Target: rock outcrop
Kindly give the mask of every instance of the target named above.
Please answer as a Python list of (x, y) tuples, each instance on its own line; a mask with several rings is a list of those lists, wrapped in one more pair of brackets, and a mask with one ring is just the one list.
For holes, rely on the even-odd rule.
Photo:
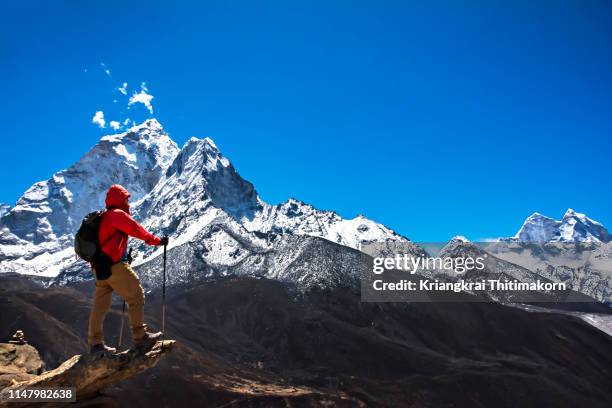
[[(110, 355), (99, 354), (81, 355), (76, 355), (66, 361), (58, 367), (52, 370), (34, 375), (24, 371), (0, 391), (0, 407), (7, 405), (4, 401), (10, 390), (18, 390), (35, 387), (39, 388), (43, 387), (48, 388), (70, 387), (76, 390), (77, 403), (86, 401), (99, 395), (100, 391), (153, 367), (172, 349), (175, 340), (157, 341), (151, 348), (143, 350), (130, 350)], [(8, 367), (12, 370), (21, 366), (32, 371), (36, 366), (16, 363)], [(38, 354), (33, 347), (26, 345), (7, 345), (1, 345), (32, 349)], [(23, 406), (30, 406), (26, 403), (11, 403), (10, 407)], [(34, 403), (32, 405), (40, 406), (40, 402)], [(10, 373), (7, 373), (6, 378), (10, 377)]]
[(25, 381), (37, 376), (44, 371), (45, 365), (36, 349), (28, 344), (0, 343), (0, 389), (9, 385), (13, 382)]

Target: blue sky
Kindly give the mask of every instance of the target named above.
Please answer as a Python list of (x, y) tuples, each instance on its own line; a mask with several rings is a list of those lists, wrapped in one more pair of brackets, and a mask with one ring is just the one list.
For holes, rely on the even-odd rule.
[[(2, 145), (0, 202), (13, 203), (30, 185), (73, 163), (109, 130), (109, 121), (130, 118), (139, 121), (152, 115), (138, 102), (127, 109), (128, 98), (145, 82), (155, 116), (180, 146), (191, 136), (211, 137), (244, 177), (254, 183), (262, 197), (273, 204), (294, 197), (349, 218), (362, 213), (417, 241), (443, 241), (459, 233), (475, 239), (515, 234), (525, 217), (535, 211), (559, 218), (569, 206), (612, 227), (610, 176), (612, 109), (612, 4), (606, 1), (509, 1), (392, 2), (386, 1), (288, 2), (150, 2), (76, 1), (0, 2), (0, 126)], [(97, 110), (105, 112), (106, 130), (96, 127), (91, 119)], [(117, 91), (124, 81), (128, 83), (127, 96)]]

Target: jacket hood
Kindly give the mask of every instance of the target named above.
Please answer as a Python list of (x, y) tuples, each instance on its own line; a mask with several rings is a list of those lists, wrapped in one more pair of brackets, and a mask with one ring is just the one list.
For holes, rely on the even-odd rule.
[(107, 192), (106, 197), (105, 204), (107, 209), (114, 208), (118, 208), (127, 212), (129, 212), (129, 208), (128, 200), (130, 195), (127, 189), (120, 185), (116, 184), (111, 186)]

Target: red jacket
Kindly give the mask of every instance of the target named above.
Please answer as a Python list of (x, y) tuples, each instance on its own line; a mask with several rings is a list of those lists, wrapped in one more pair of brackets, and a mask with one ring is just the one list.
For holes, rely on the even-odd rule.
[(128, 191), (123, 187), (119, 185), (112, 185), (109, 189), (106, 196), (106, 205), (107, 211), (103, 214), (98, 233), (101, 250), (112, 258), (113, 262), (119, 262), (125, 253), (128, 245), (128, 236), (140, 239), (149, 245), (160, 245), (161, 239), (149, 232), (137, 222), (129, 215), (130, 209), (128, 202), (130, 195)]

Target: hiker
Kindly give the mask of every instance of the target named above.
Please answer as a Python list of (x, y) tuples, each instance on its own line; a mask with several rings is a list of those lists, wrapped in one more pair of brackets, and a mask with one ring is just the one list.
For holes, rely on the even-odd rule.
[(147, 245), (158, 246), (168, 244), (168, 237), (159, 238), (146, 230), (129, 215), (130, 207), (128, 202), (130, 195), (128, 191), (120, 185), (115, 184), (110, 187), (107, 193), (105, 202), (107, 210), (102, 215), (98, 232), (100, 247), (104, 257), (109, 260), (104, 263), (98, 262), (93, 263), (92, 267), (96, 276), (95, 285), (95, 293), (89, 321), (88, 338), (91, 353), (101, 352), (114, 353), (116, 349), (105, 345), (103, 337), (103, 322), (107, 313), (111, 306), (112, 292), (116, 291), (129, 306), (128, 313), (135, 347), (145, 347), (161, 337), (162, 332), (152, 333), (148, 332), (144, 323), (144, 292), (138, 277), (131, 268), (130, 264), (131, 260), (127, 250), (129, 236), (143, 240)]

